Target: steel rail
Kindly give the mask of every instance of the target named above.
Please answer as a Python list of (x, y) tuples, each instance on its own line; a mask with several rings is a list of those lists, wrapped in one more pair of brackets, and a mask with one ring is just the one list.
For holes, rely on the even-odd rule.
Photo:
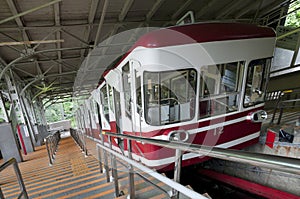
[(300, 175), (300, 159), (285, 157), (277, 156), (266, 154), (262, 154), (237, 150), (229, 149), (225, 149), (216, 147), (200, 145), (185, 143), (181, 142), (161, 140), (149, 138), (141, 137), (137, 137), (128, 135), (111, 133), (103, 131), (104, 135), (108, 135), (114, 137), (133, 140), (168, 148), (175, 149), (179, 149), (183, 151), (195, 153), (200, 155), (212, 157), (230, 161), (244, 163), (267, 168)]

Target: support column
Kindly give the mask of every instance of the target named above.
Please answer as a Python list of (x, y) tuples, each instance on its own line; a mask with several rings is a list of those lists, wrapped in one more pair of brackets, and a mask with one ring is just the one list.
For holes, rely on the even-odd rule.
[[(13, 85), (11, 80), (8, 75), (5, 75), (6, 82), (9, 89), (10, 96), (11, 98), (11, 102), (12, 104), (18, 119), (18, 124), (22, 124), (26, 126), (22, 129), (24, 129), (24, 133), (25, 137), (23, 137), (24, 140), (29, 139), (29, 142), (24, 142), (28, 144), (26, 145), (25, 145), (27, 152), (33, 152), (34, 150), (34, 135), (32, 129), (31, 123), (27, 114), (22, 98), (19, 97), (18, 93), (18, 89)], [(28, 131), (28, 135), (27, 133)]]
[[(4, 101), (3, 99), (2, 92), (0, 92), (0, 107), (2, 111), (4, 114), (4, 118), (5, 122), (0, 124), (0, 149), (4, 160), (6, 161), (13, 157), (19, 162), (23, 161), (22, 155), (21, 155), (17, 141), (16, 135), (13, 130), (11, 121), (10, 123), (9, 120), (9, 116), (5, 107)], [(22, 143), (22, 141), (20, 138), (20, 142)]]

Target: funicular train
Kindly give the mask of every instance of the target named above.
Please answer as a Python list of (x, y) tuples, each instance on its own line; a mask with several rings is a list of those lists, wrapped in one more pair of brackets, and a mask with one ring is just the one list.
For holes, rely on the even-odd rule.
[[(87, 101), (81, 110), (78, 118), (86, 121), (84, 127), (88, 136), (100, 139), (99, 130), (109, 132), (167, 140), (171, 132), (182, 130), (189, 135), (188, 143), (226, 148), (240, 149), (257, 143), (260, 135), (261, 122), (266, 118), (266, 114), (263, 110), (266, 85), (276, 38), (274, 31), (270, 28), (247, 24), (231, 23), (200, 23), (160, 29), (143, 35), (126, 54), (121, 57), (112, 68), (104, 73), (98, 87)], [(132, 142), (133, 158), (148, 166), (162, 171), (171, 169), (174, 162), (174, 150), (169, 149), (139, 142)], [(208, 157), (186, 152), (183, 156), (183, 166), (194, 164), (206, 160)], [(127, 152), (127, 143), (120, 139), (113, 139), (113, 150)], [(108, 138), (103, 137), (106, 143)]]

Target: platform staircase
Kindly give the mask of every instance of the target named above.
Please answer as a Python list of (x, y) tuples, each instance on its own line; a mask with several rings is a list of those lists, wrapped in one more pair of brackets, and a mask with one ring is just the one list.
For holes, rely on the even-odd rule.
[[(49, 162), (46, 154), (46, 150), (44, 146), (37, 148), (36, 152), (32, 153), (25, 157), (26, 161), (19, 164), (19, 165), (29, 198), (49, 199), (52, 198), (95, 198), (108, 199), (115, 198), (114, 187), (114, 182), (106, 182), (106, 175), (99, 172), (99, 164), (97, 159), (92, 155), (85, 156), (71, 137), (61, 139), (53, 166), (49, 166)], [(9, 168), (0, 174), (0, 186), (5, 198), (17, 198), (19, 191), (19, 186), (12, 168)], [(166, 194), (150, 185), (137, 175), (135, 175), (135, 180), (136, 198), (169, 198)], [(119, 174), (120, 194), (119, 198), (126, 198), (128, 194), (128, 175), (120, 164), (118, 167)], [(149, 177), (150, 180), (155, 184), (167, 190), (171, 190), (168, 186)]]

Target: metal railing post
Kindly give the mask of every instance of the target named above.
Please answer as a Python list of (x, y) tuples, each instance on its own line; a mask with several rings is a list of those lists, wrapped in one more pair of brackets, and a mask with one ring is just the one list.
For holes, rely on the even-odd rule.
[(50, 149), (49, 144), (49, 138), (46, 138), (46, 146), (49, 160), (50, 164), (48, 165), (52, 166), (53, 162)]
[[(180, 183), (181, 176), (182, 160), (182, 150), (178, 148), (175, 151), (175, 159), (174, 164), (175, 162), (174, 169), (174, 181)], [(185, 131), (180, 130), (176, 131), (170, 132), (169, 136), (169, 140), (172, 141), (177, 141), (178, 143), (182, 143), (188, 140), (189, 136), (189, 134)], [(179, 190), (173, 189), (171, 191), (171, 198), (174, 199), (179, 199), (179, 194), (181, 194), (177, 191)], [(181, 134), (184, 135), (184, 139), (181, 138)]]
[[(1, 172), (5, 169), (11, 165), (13, 166), (15, 173), (17, 177), (18, 183), (20, 187), (20, 190), (21, 192), (17, 198), (21, 198), (23, 195), (23, 198), (28, 199), (29, 199), (28, 194), (26, 190), (25, 186), (20, 170), (18, 166), (18, 164), (15, 158), (12, 158), (10, 159), (4, 163), (5, 164), (0, 165), (0, 172)], [(4, 195), (0, 187), (0, 198), (2, 199), (2, 198), (4, 199)]]
[(3, 199), (4, 199), (4, 195), (0, 186), (0, 198)]
[[(106, 151), (102, 149), (103, 151), (104, 165), (104, 170), (105, 168), (107, 182), (110, 182), (109, 169), (108, 164), (108, 160)], [(102, 142), (101, 142), (104, 147), (104, 138), (103, 134), (101, 134)]]
[(283, 112), (283, 103), (280, 108), (280, 111), (277, 123), (278, 126), (280, 124)]
[(83, 150), (84, 151), (86, 158), (88, 155), (88, 151), (86, 146), (86, 142), (84, 134), (82, 134), (82, 138)]
[[(116, 160), (114, 155), (110, 153), (111, 158), (112, 174), (113, 179), (115, 188), (115, 196), (118, 197), (120, 192), (119, 193), (118, 177), (117, 165)], [(110, 149), (112, 150), (112, 143), (111, 138), (112, 140), (111, 136), (108, 136), (109, 144)]]
[(98, 158), (99, 162), (99, 165), (100, 173), (103, 173), (103, 169), (102, 158), (100, 149), (98, 145), (96, 145)]
[[(180, 183), (181, 174), (182, 162), (182, 151), (180, 149), (176, 149), (175, 156), (176, 160), (175, 158), (174, 174), (174, 181)], [(172, 199), (179, 199), (179, 192), (177, 190), (173, 189), (172, 190)]]
[[(134, 170), (132, 164), (129, 164), (129, 192), (130, 196), (129, 194), (130, 199), (134, 199), (135, 197), (135, 192), (134, 175)], [(128, 157), (128, 158), (132, 160), (132, 145), (131, 140), (127, 139)]]
[(20, 186), (21, 192), (25, 199), (28, 199), (29, 198), (27, 193), (23, 179), (21, 175), (21, 173), (17, 163), (15, 162), (13, 166), (14, 166), (14, 169), (17, 176), (18, 182)]
[[(180, 192), (181, 192), (186, 196), (190, 198), (207, 199), (207, 198), (196, 192), (180, 184), (175, 182), (167, 177), (162, 175), (147, 167), (135, 161), (130, 159), (122, 154), (119, 153), (105, 146), (101, 145), (99, 145), (102, 149), (107, 151), (107, 152), (112, 154), (118, 158), (120, 159), (120, 161), (124, 162), (124, 161), (130, 164), (134, 167), (139, 171), (143, 171), (141, 172), (146, 173), (150, 176), (151, 176), (169, 186), (176, 189)], [(155, 184), (154, 186), (161, 190), (169, 198), (170, 198), (169, 193), (166, 192), (161, 189), (163, 188), (157, 187)], [(141, 174), (142, 179), (145, 179), (147, 182), (147, 178), (146, 180)]]

